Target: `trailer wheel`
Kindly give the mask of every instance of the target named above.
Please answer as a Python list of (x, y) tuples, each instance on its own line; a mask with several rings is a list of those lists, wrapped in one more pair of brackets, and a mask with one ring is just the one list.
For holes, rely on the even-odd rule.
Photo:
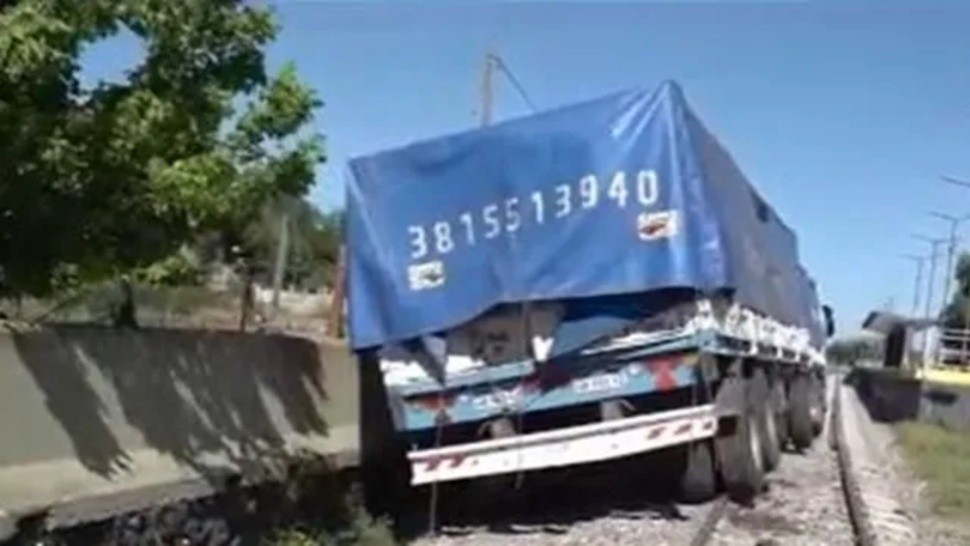
[(827, 412), (826, 395), (826, 387), (824, 375), (820, 376), (813, 374), (812, 378), (813, 390), (813, 394), (812, 399), (815, 403), (812, 410), (812, 422), (813, 436), (817, 437), (822, 433), (824, 426), (825, 416)]
[(685, 466), (681, 475), (678, 490), (678, 495), (681, 501), (688, 504), (702, 503), (711, 500), (716, 494), (716, 475), (714, 467), (713, 449), (711, 441), (702, 441), (687, 445), (684, 454)]
[(774, 418), (774, 423), (779, 451), (783, 451), (787, 446), (790, 436), (787, 417), (787, 407), (788, 403), (785, 391), (785, 385), (784, 381), (776, 377), (772, 383), (770, 389), (771, 411)]
[(789, 402), (788, 421), (792, 441), (796, 449), (801, 450), (807, 449), (811, 445), (814, 438), (812, 415), (813, 398), (811, 378), (806, 374), (798, 374), (791, 381), (789, 389)]
[(747, 502), (759, 493), (763, 485), (764, 473), (760, 418), (756, 410), (758, 402), (752, 401), (752, 389), (749, 381), (744, 381), (737, 385), (729, 385), (728, 388), (740, 388), (744, 390), (743, 407), (741, 413), (735, 417), (723, 421), (719, 428), (719, 436), (716, 440), (716, 445), (721, 477), (729, 496), (739, 502)]
[(749, 379), (749, 406), (758, 417), (759, 428), (758, 433), (761, 444), (761, 451), (763, 458), (763, 464), (765, 471), (775, 470), (780, 462), (781, 455), (779, 442), (780, 434), (778, 430), (775, 409), (776, 404), (771, 394), (764, 371), (760, 368), (756, 368)]

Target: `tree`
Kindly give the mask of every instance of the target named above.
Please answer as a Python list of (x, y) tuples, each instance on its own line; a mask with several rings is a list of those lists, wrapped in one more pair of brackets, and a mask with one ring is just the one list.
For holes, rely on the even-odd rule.
[(970, 301), (970, 253), (962, 253), (958, 260), (954, 278), (956, 284), (952, 298), (944, 310), (942, 320), (946, 327), (962, 329), (966, 327), (969, 310), (968, 307), (968, 301)]
[(242, 244), (248, 251), (260, 271), (259, 277), (268, 282), (270, 271), (275, 261), (282, 217), (287, 216), (290, 236), (289, 254), (285, 282), (308, 287), (320, 287), (329, 280), (337, 260), (342, 234), (342, 212), (323, 213), (306, 200), (288, 196), (284, 196), (265, 205), (258, 218), (244, 229)]
[[(3, 292), (42, 295), (65, 285), (108, 278), (166, 260), (204, 231), (238, 234), (264, 204), (283, 195), (302, 196), (313, 182), (315, 165), (324, 160), (321, 137), (307, 131), (315, 109), (321, 105), (313, 92), (299, 81), (294, 66), (286, 65), (272, 79), (266, 75), (263, 49), (278, 33), (271, 12), (238, 0), (22, 0), (0, 4), (0, 266)], [(87, 90), (79, 83), (79, 57), (86, 46), (112, 36), (125, 28), (141, 40), (146, 55), (119, 84), (102, 82)]]

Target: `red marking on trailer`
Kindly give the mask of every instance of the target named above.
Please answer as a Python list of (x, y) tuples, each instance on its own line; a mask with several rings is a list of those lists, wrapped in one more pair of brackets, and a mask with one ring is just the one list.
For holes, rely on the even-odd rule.
[(664, 431), (666, 427), (664, 426), (659, 426), (650, 431), (647, 436), (648, 439), (655, 439), (661, 435)]
[(454, 405), (455, 400), (455, 396), (451, 394), (432, 394), (406, 399), (407, 403), (412, 406), (416, 406), (427, 411), (443, 413), (445, 409)]
[(462, 454), (454, 456), (451, 460), (451, 468), (455, 468), (461, 465), (466, 459), (468, 455)]
[(427, 471), (435, 471), (441, 463), (443, 459), (439, 457), (435, 457), (425, 461)]
[(644, 363), (646, 367), (653, 377), (655, 386), (657, 390), (662, 391), (670, 390), (676, 387), (676, 379), (672, 373), (678, 362), (677, 357), (661, 358), (650, 360)]
[(703, 426), (704, 431), (705, 430), (709, 430), (713, 428), (715, 424), (714, 421), (706, 421)]
[(684, 423), (679, 427), (675, 430), (674, 435), (680, 435), (686, 433), (690, 431), (692, 427), (692, 423)]

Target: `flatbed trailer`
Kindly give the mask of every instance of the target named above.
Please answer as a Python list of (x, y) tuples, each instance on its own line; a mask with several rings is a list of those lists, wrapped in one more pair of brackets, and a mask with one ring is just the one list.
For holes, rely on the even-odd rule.
[[(681, 446), (684, 457), (699, 450), (706, 453), (681, 466), (681, 498), (698, 502), (714, 496), (718, 475), (739, 497), (757, 492), (764, 475), (778, 464), (780, 450), (789, 443), (796, 448), (807, 448), (821, 430), (826, 408), (824, 393), (825, 365), (821, 355), (809, 346), (786, 343), (777, 335), (726, 329), (711, 317), (681, 329), (615, 337), (559, 360), (542, 363), (528, 360), (487, 367), (457, 375), (443, 385), (432, 379), (394, 385), (384, 384), (394, 427), (380, 433), (406, 437), (407, 472), (412, 486), (513, 474), (615, 459)], [(441, 445), (441, 431), (464, 428), (466, 435), (452, 435), (449, 445)], [(381, 446), (379, 458), (390, 453)], [(387, 476), (378, 481), (386, 486)]]
[(401, 480), (412, 486), (505, 475), (608, 460), (681, 446), (685, 461), (681, 491), (687, 499), (710, 498), (718, 480), (740, 497), (758, 492), (765, 472), (777, 465), (783, 444), (807, 447), (819, 431), (824, 414), (824, 341), (833, 332), (831, 309), (819, 304), (816, 286), (799, 263), (796, 236), (751, 186), (720, 144), (699, 123), (676, 84), (666, 83), (655, 90), (633, 90), (482, 129), (418, 143), (351, 161), (348, 188), (348, 289), (351, 343), (361, 360), (362, 460), (371, 482), (382, 491)]

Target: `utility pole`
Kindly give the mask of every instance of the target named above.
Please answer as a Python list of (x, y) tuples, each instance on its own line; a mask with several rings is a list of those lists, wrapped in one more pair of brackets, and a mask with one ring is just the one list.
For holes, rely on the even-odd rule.
[(493, 78), (494, 72), (497, 62), (497, 56), (489, 50), (485, 55), (480, 85), (480, 97), (481, 101), (480, 108), (480, 125), (484, 127), (491, 124), (494, 98), (493, 93)]
[[(918, 234), (913, 234), (914, 238), (930, 243), (931, 247), (930, 262), (930, 267), (927, 292), (927, 298), (925, 306), (925, 318), (929, 321), (936, 322), (931, 319), (933, 296), (933, 292), (936, 270), (936, 261), (938, 254), (938, 249), (939, 245), (946, 243), (948, 239), (937, 238), (933, 238)], [(928, 365), (930, 354), (930, 333), (928, 329), (924, 336), (923, 352), (924, 368)]]
[(919, 310), (920, 294), (922, 283), (922, 274), (925, 257), (907, 254), (905, 254), (900, 256), (913, 261), (916, 263), (916, 275), (913, 296), (913, 304), (911, 314), (913, 318), (917, 317)]
[(343, 317), (345, 293), (346, 255), (346, 249), (344, 245), (340, 245), (337, 262), (335, 265), (333, 285), (333, 292), (328, 317), (327, 324), (328, 336), (335, 338), (341, 338), (343, 335)]
[[(922, 275), (924, 262), (926, 257), (906, 254), (901, 256), (916, 263), (916, 271), (915, 282), (913, 290), (913, 304), (911, 314), (912, 319), (916, 319), (919, 313), (920, 295), (922, 283)], [(904, 347), (905, 347), (905, 360), (909, 369), (915, 368), (915, 363), (913, 362), (912, 349), (915, 345), (915, 339), (916, 333), (907, 327), (906, 331)]]
[(950, 284), (953, 277), (954, 262), (956, 247), (958, 226), (964, 221), (970, 219), (970, 215), (965, 215), (959, 217), (936, 211), (929, 211), (928, 214), (946, 221), (950, 223), (949, 236), (949, 240), (945, 270), (943, 297), (940, 312), (941, 315), (947, 304), (947, 301), (950, 295)]
[(280, 305), (280, 293), (282, 286), (286, 267), (289, 242), (289, 221), (288, 214), (284, 213), (281, 217), (280, 221), (279, 232), (276, 256), (273, 278), (273, 289), (272, 304), (274, 319), (279, 315)]
[(934, 238), (919, 234), (914, 234), (913, 237), (928, 243), (931, 245), (930, 264), (927, 292), (927, 296), (925, 304), (925, 318), (929, 319), (932, 315), (933, 289), (934, 289), (936, 269), (936, 262), (938, 255), (938, 249), (939, 245), (946, 243), (948, 239), (940, 238)]

